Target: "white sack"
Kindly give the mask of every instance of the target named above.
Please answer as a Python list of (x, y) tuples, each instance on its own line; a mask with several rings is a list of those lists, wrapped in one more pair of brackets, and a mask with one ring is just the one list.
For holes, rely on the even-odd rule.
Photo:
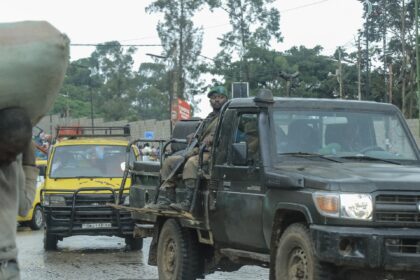
[(44, 21), (24, 21), (26, 22), (4, 23), (0, 23), (0, 109), (19, 106), (25, 108), (31, 118), (32, 124), (35, 125), (51, 108), (63, 81), (69, 59), (69, 39), (50, 24)]

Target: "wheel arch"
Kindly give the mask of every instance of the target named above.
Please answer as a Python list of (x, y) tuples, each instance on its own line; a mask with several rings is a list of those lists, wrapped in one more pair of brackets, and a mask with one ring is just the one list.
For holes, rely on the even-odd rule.
[(306, 206), (292, 203), (279, 203), (274, 213), (271, 230), (270, 247), (270, 280), (274, 280), (275, 271), (274, 270), (274, 265), (276, 254), (278, 241), (279, 241), (282, 235), (289, 225), (296, 223), (300, 223), (308, 225), (312, 223), (313, 221), (308, 208)]

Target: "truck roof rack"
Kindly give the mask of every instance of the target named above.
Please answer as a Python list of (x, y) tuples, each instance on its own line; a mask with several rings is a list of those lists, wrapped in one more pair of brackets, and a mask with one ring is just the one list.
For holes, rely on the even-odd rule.
[(93, 126), (95, 127), (89, 126), (56, 126), (56, 138), (63, 137), (73, 138), (86, 137), (130, 137), (130, 125), (125, 126), (112, 127), (106, 126)]

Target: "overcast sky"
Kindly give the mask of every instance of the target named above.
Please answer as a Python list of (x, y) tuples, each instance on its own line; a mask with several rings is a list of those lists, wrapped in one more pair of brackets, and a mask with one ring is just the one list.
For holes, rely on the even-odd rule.
[[(162, 16), (158, 14), (149, 14), (145, 12), (145, 7), (150, 4), (152, 0), (74, 0), (70, 1), (50, 0), (10, 0), (2, 2), (0, 9), (1, 21), (8, 22), (27, 20), (44, 20), (48, 21), (61, 31), (67, 34), (73, 44), (101, 43), (107, 41), (116, 40), (123, 44), (160, 44), (155, 25)], [(362, 24), (362, 4), (356, 0), (277, 0), (274, 5), (281, 13), (280, 29), (284, 38), (283, 42), (274, 47), (279, 51), (285, 50), (293, 46), (303, 45), (310, 48), (319, 45), (324, 46), (324, 54), (331, 55), (338, 46), (351, 48), (354, 43), (354, 38)], [(219, 50), (219, 42), (216, 38), (230, 29), (227, 16), (223, 12), (211, 13), (204, 9), (193, 19), (197, 26), (203, 26), (204, 32), (202, 55), (213, 57)], [(163, 50), (159, 47), (139, 47), (136, 56), (136, 67), (142, 62), (151, 61), (150, 57), (143, 55), (147, 53), (159, 54)], [(71, 47), (71, 60), (89, 56), (94, 49), (89, 47)], [(201, 116), (207, 114), (209, 108), (203, 105)]]

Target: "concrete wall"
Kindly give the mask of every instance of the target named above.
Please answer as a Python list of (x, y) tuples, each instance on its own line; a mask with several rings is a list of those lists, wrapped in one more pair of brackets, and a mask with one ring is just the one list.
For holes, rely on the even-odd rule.
[[(153, 119), (141, 121), (131, 122), (124, 121), (104, 122), (103, 118), (98, 118), (94, 120), (94, 126), (112, 126), (110, 127), (123, 126), (129, 124), (131, 129), (131, 140), (145, 137), (144, 133), (147, 131), (153, 131), (154, 135), (154, 139), (168, 139), (170, 136), (170, 129), (169, 120), (158, 121)], [(91, 126), (92, 124), (91, 119), (85, 118), (72, 119), (68, 118), (61, 118), (57, 115), (52, 115), (46, 116), (37, 124), (42, 129), (48, 134), (55, 136), (57, 126)]]
[[(154, 131), (154, 139), (168, 139), (170, 136), (170, 131), (169, 120), (158, 121), (153, 119), (149, 120), (130, 122), (125, 121), (107, 122), (100, 118), (94, 120), (94, 126), (122, 126), (129, 124), (131, 128), (131, 140), (145, 137), (144, 134), (147, 131)], [(61, 118), (57, 115), (45, 116), (39, 123), (38, 126), (43, 129), (46, 133), (55, 135), (55, 127), (60, 126), (74, 125), (85, 126), (91, 126), (91, 119), (85, 118), (74, 119), (66, 118)], [(419, 119), (408, 119), (407, 122), (413, 135), (415, 138), (419, 147), (420, 145), (420, 138), (418, 133), (419, 127)]]

